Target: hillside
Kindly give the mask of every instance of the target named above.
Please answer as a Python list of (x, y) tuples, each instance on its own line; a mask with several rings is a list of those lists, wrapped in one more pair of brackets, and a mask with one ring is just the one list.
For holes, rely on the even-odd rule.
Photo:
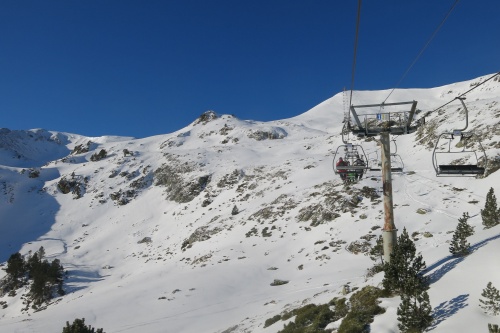
[[(4, 262), (17, 251), (24, 255), (44, 247), (48, 260), (59, 259), (68, 273), (64, 286), (66, 295), (57, 298), (38, 312), (22, 303), (28, 288), (0, 298), (5, 305), (0, 311), (0, 332), (60, 332), (66, 321), (84, 317), (88, 323), (109, 333), (120, 332), (259, 332), (274, 333), (283, 328), (283, 320), (264, 329), (264, 320), (307, 303), (323, 304), (340, 295), (346, 283), (352, 288), (379, 284), (383, 275), (367, 276), (368, 269), (376, 263), (367, 253), (380, 233), (383, 222), (380, 173), (369, 173), (361, 182), (346, 188), (332, 170), (333, 154), (342, 143), (343, 97), (342, 92), (297, 117), (271, 122), (261, 122), (208, 112), (178, 132), (141, 139), (126, 137), (90, 137), (44, 130), (0, 130), (0, 262)], [(481, 292), (489, 281), (500, 288), (500, 270), (495, 257), (500, 248), (499, 227), (483, 229), (480, 212), (491, 187), (500, 195), (500, 172), (494, 172), (500, 163), (500, 80), (491, 80), (469, 94), (466, 101), (469, 112), (469, 129), (480, 136), (493, 172), (486, 177), (436, 177), (432, 164), (432, 147), (439, 133), (461, 127), (465, 119), (458, 101), (426, 116), (425, 126), (415, 133), (396, 138), (397, 152), (404, 162), (405, 173), (393, 175), (395, 225), (401, 230), (406, 228), (427, 263), (431, 285), (429, 293), (435, 319), (431, 332), (487, 332), (487, 323), (500, 323), (500, 319), (485, 315), (478, 306)], [(390, 101), (418, 101), (419, 116), (444, 104), (490, 76), (436, 88), (395, 90)], [(469, 240), (475, 252), (462, 259), (449, 256), (450, 236), (463, 212), (469, 212), (476, 233)], [(398, 297), (384, 300), (385, 314), (375, 317), (371, 332), (398, 332), (396, 314)], [(353, 100), (355, 104), (380, 103), (390, 91), (356, 91)], [(380, 150), (374, 140), (353, 139), (372, 157)], [(275, 279), (289, 282), (280, 286), (270, 286)]]

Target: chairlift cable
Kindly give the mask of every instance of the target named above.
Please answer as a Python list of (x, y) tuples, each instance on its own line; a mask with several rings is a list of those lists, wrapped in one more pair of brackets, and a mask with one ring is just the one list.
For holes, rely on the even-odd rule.
[(423, 117), (425, 117), (449, 104), (456, 100), (461, 98), (465, 95), (482, 85), (492, 79), (499, 75), (500, 75), (500, 72), (497, 72), (490, 77), (484, 81), (478, 84), (472, 88), (458, 96), (448, 102), (433, 110), (426, 113), (425, 113)]
[(493, 75), (489, 78), (477, 85), (470, 89), (464, 93), (458, 96), (457, 98), (460, 98), (468, 93), (472, 91), (483, 84), (497, 76), (500, 75), (500, 72), (497, 72), (497, 73)]
[(397, 89), (403, 80), (424, 52), (443, 25), (457, 4), (458, 4), (459, 0), (456, 0), (442, 21), (437, 28), (433, 33), (424, 46), (420, 51), (417, 56), (408, 68), (394, 88), (391, 91), (387, 97), (382, 104), (384, 104), (388, 99), (394, 91), (396, 89)]
[[(341, 132), (343, 144), (344, 143), (345, 145), (349, 140), (350, 132), (349, 128), (350, 114), (350, 107), (347, 103), (347, 93), (344, 87), (343, 94), (343, 103), (344, 115), (342, 133)], [(344, 138), (346, 132), (347, 134), (347, 139)]]
[(351, 86), (350, 93), (349, 108), (351, 104), (352, 106), (352, 98), (354, 86), (355, 69), (356, 65), (357, 47), (358, 43), (359, 31), (360, 18), (361, 12), (361, 6), (362, 0), (358, 0), (358, 8), (357, 15), (356, 30), (355, 35), (354, 50), (353, 61), (351, 79)]

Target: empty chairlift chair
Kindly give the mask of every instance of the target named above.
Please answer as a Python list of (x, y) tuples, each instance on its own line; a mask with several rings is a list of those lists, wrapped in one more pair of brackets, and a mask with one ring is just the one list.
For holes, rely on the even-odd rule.
[[(393, 138), (392, 142), (394, 143), (394, 153), (392, 149), (391, 150), (391, 155), (390, 153), (391, 161), (391, 173), (403, 173), (404, 171), (404, 163), (401, 157), (397, 152), (397, 147), (396, 142)], [(371, 167), (370, 166), (369, 171), (382, 171), (381, 168), (382, 163), (378, 151), (371, 152), (374, 156), (370, 159), (370, 163)]]
[(394, 146), (395, 148), (393, 153), (391, 149), (391, 155), (390, 153), (391, 159), (391, 172), (394, 173), (400, 173), (404, 172), (404, 165), (403, 161), (401, 157), (397, 152), (397, 145), (395, 139), (391, 141), (394, 142)]
[[(436, 172), (436, 176), (472, 176), (483, 175), (485, 172), (485, 168), (479, 164), (486, 166), (487, 158), (484, 150), (478, 137), (472, 132), (464, 132), (468, 126), (468, 111), (462, 98), (458, 98), (461, 102), (465, 111), (466, 124), (464, 128), (443, 133), (437, 139), (433, 152), (432, 158), (433, 166)], [(477, 157), (479, 153), (482, 157)]]

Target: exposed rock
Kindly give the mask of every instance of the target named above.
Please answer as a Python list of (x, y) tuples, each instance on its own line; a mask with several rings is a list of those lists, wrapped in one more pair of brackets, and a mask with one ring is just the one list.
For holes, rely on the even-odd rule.
[(151, 237), (145, 237), (136, 243), (139, 243), (137, 244), (147, 243), (151, 243), (152, 241)]
[(86, 180), (81, 177), (73, 177), (70, 179), (64, 177), (62, 178), (61, 178), (57, 184), (57, 188), (64, 194), (73, 193), (73, 197), (74, 199), (78, 199), (82, 197), (84, 195), (85, 191), (85, 186)]
[(214, 111), (210, 110), (205, 112), (196, 120), (195, 119), (194, 125), (200, 124), (204, 125), (211, 121), (212, 121), (218, 118), (217, 114)]
[(254, 139), (258, 141), (265, 140), (282, 139), (286, 137), (287, 135), (286, 131), (283, 129), (278, 127), (274, 127), (268, 130), (259, 130), (251, 131), (246, 135), (250, 138)]
[(90, 148), (92, 144), (92, 141), (88, 141), (85, 145), (83, 144), (82, 144), (75, 146), (71, 152), (72, 155), (76, 155), (85, 153), (89, 152)]
[(189, 180), (185, 179), (185, 174), (189, 173), (194, 170), (190, 164), (184, 163), (186, 164), (164, 164), (154, 172), (155, 185), (160, 186), (166, 186), (167, 199), (180, 203), (184, 203), (192, 201), (196, 197), (207, 187), (211, 180), (211, 176), (209, 175), (202, 176)]
[(190, 235), (188, 239), (184, 240), (184, 241), (181, 247), (182, 251), (192, 247), (195, 242), (198, 242), (205, 241), (211, 238), (211, 236), (218, 233), (224, 229), (217, 227), (213, 229), (210, 230), (208, 226), (203, 226), (198, 228)]

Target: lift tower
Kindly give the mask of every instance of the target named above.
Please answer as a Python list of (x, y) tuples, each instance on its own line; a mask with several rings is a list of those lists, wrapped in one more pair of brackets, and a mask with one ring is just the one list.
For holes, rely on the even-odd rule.
[[(392, 251), (397, 239), (397, 229), (394, 222), (392, 190), (391, 158), (390, 145), (390, 135), (402, 135), (414, 132), (421, 125), (422, 121), (414, 121), (414, 117), (417, 103), (415, 100), (410, 102), (388, 103), (366, 105), (350, 106), (351, 115), (354, 120), (354, 124), (349, 123), (349, 128), (351, 132), (359, 137), (371, 137), (380, 135), (381, 152), (382, 162), (383, 199), (384, 207), (384, 224), (382, 236), (383, 240), (384, 260), (389, 263)], [(393, 112), (384, 112), (386, 108), (395, 109)], [(404, 110), (398, 110), (401, 106), (405, 108)], [(406, 109), (410, 104), (410, 110)]]

